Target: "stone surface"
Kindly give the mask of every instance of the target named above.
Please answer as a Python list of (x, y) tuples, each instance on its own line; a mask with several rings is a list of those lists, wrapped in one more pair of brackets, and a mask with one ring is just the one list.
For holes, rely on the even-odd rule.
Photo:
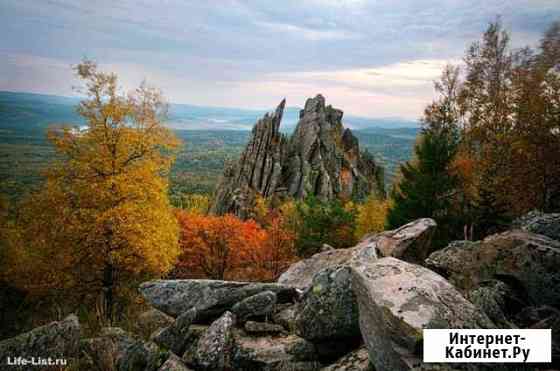
[(228, 367), (231, 354), (232, 340), (232, 330), (235, 323), (235, 316), (230, 312), (225, 312), (220, 318), (212, 323), (212, 324), (200, 338), (197, 343), (197, 346), (194, 355), (194, 362), (199, 369), (218, 371), (223, 370)]
[(453, 286), (442, 277), (428, 269), (393, 258), (388, 257), (352, 269), (353, 277), (353, 287), (358, 300), (360, 315), (359, 319), (361, 332), (367, 347), (370, 359), (377, 371), (395, 370), (408, 370), (421, 361), (422, 328), (491, 328), (495, 325), (471, 303), (466, 300)]
[(168, 359), (164, 362), (158, 370), (159, 371), (191, 371), (193, 370), (188, 367), (187, 367), (179, 357), (174, 354), (171, 354)]
[(174, 317), (194, 307), (198, 310), (197, 320), (202, 320), (219, 316), (238, 302), (250, 296), (266, 291), (271, 291), (276, 294), (278, 303), (288, 302), (297, 296), (297, 291), (289, 286), (272, 283), (254, 283), (212, 280), (155, 280), (141, 284), (139, 289), (144, 298), (154, 307)]
[(347, 266), (339, 266), (322, 270), (314, 276), (311, 287), (307, 290), (298, 306), (295, 324), (296, 334), (310, 341), (317, 341), (361, 336), (358, 319), (358, 307), (354, 293), (352, 289), (351, 268)]
[(366, 235), (356, 246), (346, 249), (336, 249), (318, 253), (307, 259), (302, 260), (289, 267), (278, 279), (279, 283), (305, 289), (311, 285), (313, 277), (323, 269), (344, 265), (354, 265), (363, 262), (367, 263), (380, 257), (391, 256), (414, 262), (423, 261), (431, 249), (431, 240), (437, 224), (431, 219), (425, 218), (416, 220), (397, 229), (376, 234)]
[(197, 312), (196, 308), (192, 308), (183, 313), (174, 320), (172, 324), (167, 327), (156, 330), (150, 339), (160, 346), (170, 350), (176, 354), (183, 354), (186, 346), (187, 342), (193, 340), (189, 333), (190, 325), (197, 319)]
[(215, 195), (215, 201), (211, 207), (211, 212), (215, 214), (232, 213), (242, 218), (247, 218), (251, 216), (251, 210), (257, 193), (265, 197), (272, 197), (281, 184), (282, 170), (282, 159), (287, 148), (287, 139), (279, 130), (280, 125), (285, 105), (285, 100), (283, 100), (272, 115), (268, 113), (254, 125), (250, 139), (238, 162), (226, 168)]
[(275, 293), (271, 291), (264, 291), (255, 295), (248, 297), (237, 303), (231, 308), (232, 313), (234, 313), (239, 321), (243, 321), (250, 317), (261, 316), (271, 314), (274, 309), (277, 299)]
[(139, 340), (127, 347), (123, 355), (118, 362), (118, 371), (136, 371), (140, 370), (145, 371), (156, 371), (165, 361), (169, 355), (168, 351), (160, 350), (159, 348), (154, 342), (147, 342)]
[(520, 229), (537, 234), (541, 234), (553, 239), (560, 241), (560, 213), (550, 214), (535, 211), (529, 213), (514, 221), (513, 226)]
[[(53, 322), (19, 335), (15, 337), (0, 341), (0, 368), (4, 368), (7, 361), (8, 357), (20, 357), (27, 358), (34, 357), (71, 358), (78, 355), (80, 347), (80, 327), (78, 319), (75, 315), (70, 315), (61, 321)], [(16, 370), (19, 368), (15, 367), (10, 369)], [(21, 367), (25, 370), (25, 365)]]
[(308, 371), (317, 370), (321, 367), (317, 359), (314, 345), (307, 341), (294, 335), (278, 337), (249, 337), (245, 336), (240, 332), (236, 332), (234, 340), (234, 349), (232, 361), (232, 369), (237, 370), (257, 371), (262, 370), (272, 371), (273, 370), (295, 370)]
[(264, 322), (247, 321), (244, 327), (246, 332), (252, 334), (267, 334), (284, 332), (284, 327), (280, 325), (272, 323)]
[(321, 199), (328, 200), (340, 197), (362, 199), (371, 193), (384, 194), (383, 171), (368, 153), (360, 151), (358, 141), (349, 129), (345, 130), (342, 124), (343, 112), (330, 106), (326, 106), (324, 96), (318, 95), (307, 100), (304, 108), (300, 113), (300, 119), (290, 138), (285, 137), (279, 130), (285, 104), (283, 100), (273, 114), (267, 114), (259, 120), (253, 129), (252, 135), (238, 162), (224, 171), (224, 175), (217, 189), (215, 200), (210, 212), (217, 214), (233, 213), (242, 218), (250, 217), (256, 194), (266, 198), (289, 196), (298, 199), (311, 195), (316, 195)]
[(481, 283), (480, 286), (468, 292), (466, 298), (482, 311), (500, 328), (516, 328), (512, 318), (527, 304), (525, 300), (518, 295), (513, 288), (501, 281), (497, 280), (489, 280)]
[(373, 367), (369, 362), (368, 351), (365, 346), (360, 348), (349, 353), (338, 360), (334, 363), (320, 370), (324, 371), (375, 371)]
[(404, 225), (394, 230), (381, 233), (373, 236), (369, 238), (375, 245), (376, 250), (379, 257), (393, 257), (410, 262), (418, 264), (422, 264), (432, 250), (431, 242), (437, 225), (433, 219), (427, 218), (423, 218)]
[(560, 301), (560, 269), (560, 242), (541, 235), (519, 230), (514, 230), (490, 236), (481, 241), (471, 242), (463, 241), (451, 243), (448, 247), (432, 253), (426, 261), (427, 266), (441, 274), (462, 291), (466, 292), (478, 286), (482, 281), (497, 278), (509, 284), (527, 295), (529, 300), (539, 305), (557, 305)]
[(134, 336), (117, 327), (102, 328), (98, 337), (86, 339), (82, 341), (81, 346), (82, 351), (90, 361), (93, 369), (101, 371), (106, 370), (116, 370), (120, 360), (124, 355), (128, 347), (134, 344), (137, 340)]
[(296, 309), (296, 305), (290, 305), (290, 306), (283, 308), (276, 312), (272, 316), (272, 320), (273, 322), (282, 326), (287, 330), (291, 332), (296, 330), (295, 329)]
[(166, 327), (170, 325), (174, 322), (174, 318), (156, 309), (151, 309), (144, 312), (139, 315), (137, 320), (134, 325), (135, 327), (135, 332), (145, 337), (149, 336), (157, 330)]

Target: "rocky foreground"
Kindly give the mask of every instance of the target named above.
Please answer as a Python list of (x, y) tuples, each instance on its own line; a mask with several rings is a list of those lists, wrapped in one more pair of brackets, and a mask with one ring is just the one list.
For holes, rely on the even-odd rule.
[[(96, 338), (80, 339), (80, 328), (75, 315), (0, 343), (0, 360), (15, 356), (61, 356), (80, 359), (88, 370), (184, 371), (189, 370), (340, 370), (438, 370), (549, 369), (560, 366), (560, 270), (559, 215), (533, 213), (519, 220), (512, 230), (474, 242), (455, 242), (433, 253), (430, 242), (436, 226), (432, 219), (421, 219), (393, 231), (367, 236), (354, 248), (324, 251), (293, 265), (280, 278), (278, 283), (253, 283), (204, 280), (158, 280), (143, 283), (138, 289), (153, 309), (141, 315), (137, 334), (128, 333), (118, 328), (104, 328)], [(422, 364), (422, 332), (423, 328), (553, 328), (553, 365), (529, 366)]]

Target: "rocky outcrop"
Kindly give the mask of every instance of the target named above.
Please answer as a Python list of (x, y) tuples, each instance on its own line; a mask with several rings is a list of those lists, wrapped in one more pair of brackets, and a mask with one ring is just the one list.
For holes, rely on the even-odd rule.
[(218, 187), (211, 211), (216, 214), (233, 213), (243, 218), (250, 217), (256, 194), (266, 198), (277, 196), (281, 197), (288, 196), (300, 199), (312, 194), (326, 201), (339, 197), (362, 199), (371, 193), (384, 195), (382, 167), (377, 166), (371, 155), (360, 151), (358, 140), (349, 129), (344, 129), (342, 122), (343, 112), (330, 106), (326, 106), (324, 96), (318, 95), (307, 100), (304, 108), (300, 113), (300, 119), (293, 134), (289, 139), (279, 132), (279, 127), (286, 101), (281, 102), (273, 115), (267, 114), (254, 126), (251, 138), (237, 163), (226, 168), (221, 182)]
[(513, 222), (514, 228), (518, 228), (532, 233), (544, 235), (550, 238), (560, 241), (560, 213), (553, 214), (549, 214), (536, 211), (532, 211)]
[(188, 367), (187, 367), (179, 357), (174, 354), (171, 354), (170, 356), (163, 364), (158, 370), (159, 371), (191, 371), (193, 370)]
[(211, 211), (216, 214), (232, 213), (244, 218), (250, 217), (251, 209), (256, 194), (266, 197), (272, 197), (282, 183), (282, 163), (287, 147), (287, 139), (279, 130), (280, 125), (285, 105), (285, 100), (283, 100), (272, 115), (267, 114), (257, 122), (252, 131), (252, 135), (238, 162), (234, 165), (230, 165), (225, 169), (223, 177), (219, 185)]
[(134, 331), (144, 337), (148, 337), (152, 334), (157, 330), (166, 327), (170, 325), (174, 322), (174, 318), (156, 309), (151, 309), (142, 313), (138, 316), (138, 320), (134, 324)]
[(463, 241), (451, 243), (448, 247), (432, 253), (426, 261), (427, 266), (448, 278), (450, 282), (465, 293), (479, 286), (481, 282), (492, 279), (499, 279), (514, 287), (521, 293), (527, 296), (530, 301), (539, 305), (558, 305), (560, 301), (560, 286), (551, 282), (560, 282), (560, 242), (541, 235), (519, 230), (514, 230), (490, 236), (483, 240), (474, 242)]
[[(69, 359), (78, 355), (80, 347), (80, 326), (78, 322), (78, 318), (74, 315), (70, 315), (61, 321), (54, 322), (37, 328), (12, 338), (0, 341), (0, 369), (11, 369), (18, 370), (18, 367), (5, 366), (9, 358), (22, 357), (28, 359), (32, 357), (53, 358), (58, 358)], [(21, 366), (21, 369), (27, 369), (26, 366)]]
[(175, 317), (192, 308), (197, 308), (197, 319), (202, 320), (219, 316), (238, 302), (250, 296), (266, 291), (274, 292), (279, 303), (290, 302), (297, 294), (297, 290), (290, 286), (272, 283), (254, 283), (212, 280), (158, 280), (146, 282), (140, 285), (139, 291), (150, 304), (163, 312)]
[(274, 334), (278, 333), (285, 332), (285, 330), (283, 326), (277, 324), (266, 322), (261, 322), (249, 321), (245, 323), (244, 328), (247, 333), (252, 334)]
[(181, 314), (173, 323), (166, 327), (160, 329), (153, 333), (150, 339), (163, 348), (171, 350), (176, 354), (182, 354), (185, 349), (187, 343), (191, 337), (189, 333), (190, 325), (197, 319), (197, 312), (196, 308), (192, 308)]
[(465, 299), (457, 290), (442, 277), (423, 267), (389, 257), (352, 269), (353, 277), (353, 288), (358, 300), (360, 329), (368, 350), (370, 360), (378, 371), (393, 370), (407, 370), (421, 363), (422, 329), (427, 328), (491, 328), (495, 325), (472, 304)]

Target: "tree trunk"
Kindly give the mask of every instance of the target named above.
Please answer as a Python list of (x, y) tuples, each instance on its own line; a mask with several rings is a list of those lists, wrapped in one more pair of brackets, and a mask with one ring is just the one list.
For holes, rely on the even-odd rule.
[(107, 263), (104, 268), (103, 275), (103, 293), (104, 305), (103, 307), (105, 319), (110, 327), (113, 322), (114, 291), (114, 274), (115, 274), (113, 265), (111, 263)]

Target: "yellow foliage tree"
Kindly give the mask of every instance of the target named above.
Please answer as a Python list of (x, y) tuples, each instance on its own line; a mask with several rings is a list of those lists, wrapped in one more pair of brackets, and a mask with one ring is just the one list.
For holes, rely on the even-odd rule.
[(167, 107), (158, 91), (143, 84), (128, 96), (119, 91), (116, 75), (99, 71), (95, 63), (86, 60), (76, 67), (77, 75), (84, 81), (86, 97), (79, 105), (78, 112), (86, 121), (87, 127), (81, 130), (67, 128), (48, 133), (57, 153), (57, 159), (46, 171), (46, 182), (39, 191), (31, 195), (23, 204), (18, 217), (21, 241), (12, 253), (17, 265), (14, 280), (25, 289), (51, 294), (58, 291), (80, 295), (83, 301), (87, 298), (96, 300), (98, 311), (110, 324), (113, 320), (115, 300), (123, 283), (136, 277), (161, 274), (171, 269), (179, 254), (177, 222), (167, 197), (168, 185), (167, 177), (178, 142), (171, 132), (162, 125)]
[(208, 196), (199, 194), (187, 194), (181, 197), (181, 208), (186, 211), (190, 213), (201, 215), (207, 214), (210, 206), (210, 200)]
[(369, 196), (365, 203), (357, 206), (357, 212), (355, 238), (359, 240), (368, 233), (377, 233), (385, 230), (386, 219), (390, 204), (389, 200), (382, 200), (373, 196)]

